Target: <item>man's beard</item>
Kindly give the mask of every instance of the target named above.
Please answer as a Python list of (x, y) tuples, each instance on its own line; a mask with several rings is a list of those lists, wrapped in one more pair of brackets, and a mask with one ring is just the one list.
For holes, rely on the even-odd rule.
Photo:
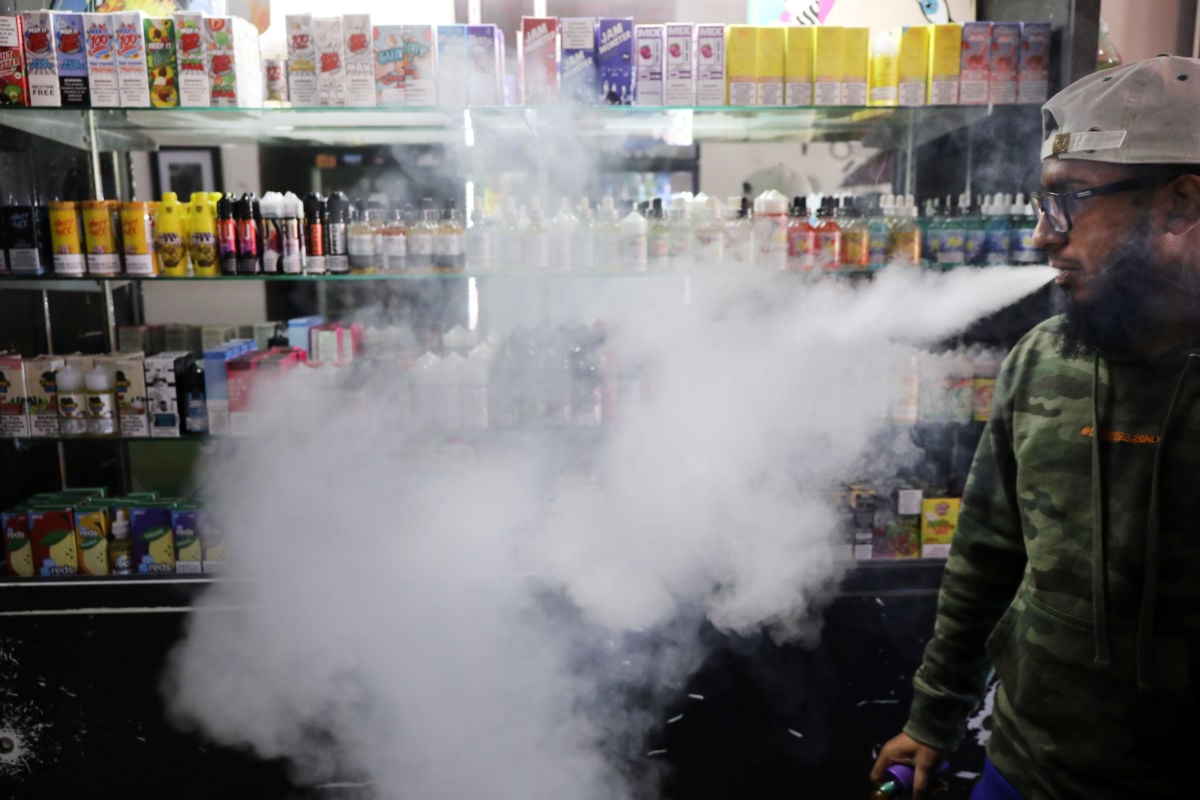
[(1121, 245), (1109, 263), (1087, 281), (1087, 300), (1078, 301), (1067, 291), (1065, 317), (1060, 330), (1062, 337), (1061, 352), (1068, 357), (1090, 355), (1093, 351), (1119, 358), (1139, 355), (1144, 345), (1167, 324), (1176, 319), (1181, 299), (1196, 297), (1196, 283), (1181, 266), (1152, 263), (1149, 244), (1149, 219), (1144, 215), (1125, 243)]

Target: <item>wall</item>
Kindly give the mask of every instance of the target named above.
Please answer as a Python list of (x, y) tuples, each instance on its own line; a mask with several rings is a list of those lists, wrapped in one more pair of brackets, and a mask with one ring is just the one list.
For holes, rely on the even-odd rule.
[[(1195, 0), (1101, 0), (1101, 17), (1109, 24), (1109, 35), (1126, 63), (1154, 56), (1160, 53), (1176, 53), (1177, 20), (1182, 6), (1195, 6)], [(1179, 54), (1192, 55), (1192, 51)]]

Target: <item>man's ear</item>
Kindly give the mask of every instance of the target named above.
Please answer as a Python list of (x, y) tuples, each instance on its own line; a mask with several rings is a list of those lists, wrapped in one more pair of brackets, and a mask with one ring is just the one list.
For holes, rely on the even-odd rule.
[(1187, 233), (1200, 224), (1200, 175), (1182, 175), (1167, 184), (1168, 198), (1166, 225), (1168, 232), (1179, 235)]

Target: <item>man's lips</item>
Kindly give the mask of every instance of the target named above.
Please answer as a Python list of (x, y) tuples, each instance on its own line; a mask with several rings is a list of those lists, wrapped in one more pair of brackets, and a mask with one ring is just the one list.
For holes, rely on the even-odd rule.
[(1072, 286), (1078, 283), (1080, 270), (1078, 266), (1072, 264), (1059, 262), (1051, 262), (1050, 266), (1059, 271), (1054, 278), (1056, 284), (1060, 286)]

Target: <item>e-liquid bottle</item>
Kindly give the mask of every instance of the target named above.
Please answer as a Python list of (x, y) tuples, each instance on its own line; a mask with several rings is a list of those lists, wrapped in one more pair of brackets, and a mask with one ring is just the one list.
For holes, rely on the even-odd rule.
[(814, 230), (815, 236), (815, 249), (814, 268), (819, 271), (835, 271), (839, 269), (841, 256), (841, 240), (842, 232), (840, 227), (834, 218), (834, 205), (836, 201), (832, 195), (821, 201)]
[(350, 204), (346, 195), (339, 190), (331, 194), (327, 202), (326, 245), (326, 269), (331, 274), (347, 274), (350, 270), (348, 243), (347, 239)]
[(850, 197), (843, 197), (841, 201), (841, 214), (845, 222), (842, 231), (841, 254), (842, 268), (859, 271), (868, 269), (870, 264), (870, 228), (854, 199)]
[(1002, 265), (1010, 263), (1011, 227), (1009, 219), (1009, 215), (1012, 204), (1012, 197), (996, 193), (985, 210), (987, 245), (986, 265)]
[(255, 219), (257, 200), (252, 194), (246, 193), (235, 203), (235, 217), (237, 232), (237, 273), (242, 274), (256, 274), (262, 272), (259, 249), (260, 234)]
[(647, 247), (648, 269), (653, 270), (663, 270), (667, 269), (670, 252), (669, 226), (664, 216), (663, 203), (661, 198), (655, 197), (647, 214)]
[(460, 273), (464, 271), (465, 261), (464, 230), (458, 215), (455, 200), (450, 198), (444, 202), (441, 222), (435, 238), (434, 266), (436, 271), (446, 273)]
[(270, 274), (282, 272), (283, 242), (283, 197), (279, 192), (269, 191), (264, 194), (260, 202), (260, 207), (262, 254), (262, 272)]
[(305, 271), (311, 274), (322, 274), (326, 272), (325, 226), (326, 218), (326, 209), (324, 197), (317, 193), (310, 193), (304, 199), (304, 241), (306, 252)]
[(429, 274), (433, 271), (434, 265), (435, 238), (438, 232), (437, 210), (432, 199), (427, 197), (421, 200), (419, 220), (408, 229), (407, 243), (408, 269), (417, 274)]
[(983, 211), (988, 205), (986, 194), (981, 200), (978, 196), (975, 205), (970, 207), (963, 216), (964, 242), (964, 262), (971, 266), (984, 266), (987, 262), (987, 232), (984, 220)]
[(381, 233), (382, 239), (381, 251), (383, 271), (398, 273), (404, 272), (406, 268), (407, 252), (406, 228), (401, 209), (397, 208), (392, 211), (391, 219), (383, 228)]
[(356, 209), (351, 209), (348, 230), (348, 248), (349, 266), (352, 271), (359, 271), (368, 269), (375, 266), (375, 239), (371, 224), (365, 214)]
[(796, 195), (793, 199), (788, 222), (787, 235), (788, 248), (787, 259), (787, 269), (794, 272), (811, 271), (814, 265), (815, 232), (809, 220), (806, 197)]
[(286, 192), (283, 197), (281, 226), (282, 254), (281, 266), (284, 273), (289, 274), (299, 274), (303, 271), (304, 259), (304, 242), (302, 232), (303, 206), (299, 198), (293, 192)]
[(234, 198), (228, 195), (222, 195), (217, 204), (217, 233), (220, 268), (221, 273), (225, 275), (236, 275), (238, 271), (237, 223), (234, 210), (235, 203)]

